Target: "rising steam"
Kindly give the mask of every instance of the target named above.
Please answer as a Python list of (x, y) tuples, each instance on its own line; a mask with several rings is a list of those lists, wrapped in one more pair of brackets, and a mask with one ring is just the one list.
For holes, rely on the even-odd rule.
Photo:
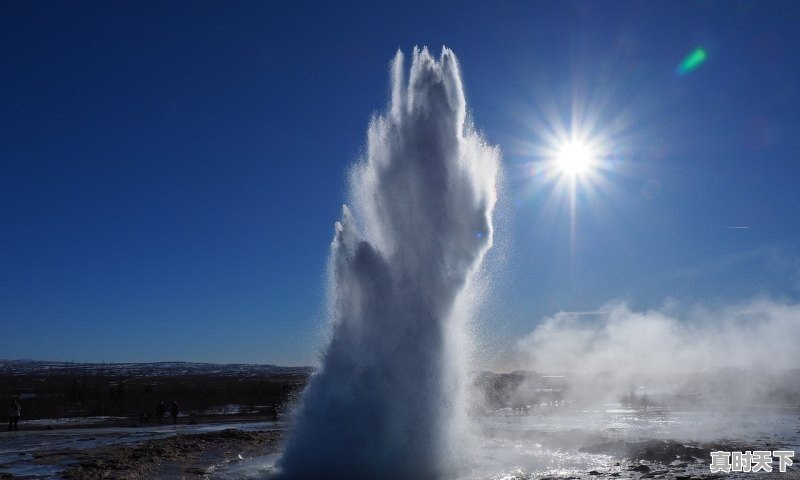
[(319, 372), (312, 378), (299, 409), (289, 443), (279, 463), (284, 475), (291, 478), (434, 478), (447, 469), (463, 432), (463, 396), (466, 374), (463, 304), (471, 279), (493, 241), (492, 213), (496, 202), (495, 182), (499, 166), (499, 150), (486, 144), (467, 121), (465, 99), (456, 56), (445, 48), (437, 62), (426, 49), (414, 50), (408, 84), (404, 84), (404, 56), (398, 51), (392, 66), (392, 98), (387, 114), (373, 118), (368, 131), (366, 158), (353, 168), (350, 179), (351, 209), (344, 207), (341, 221), (336, 223), (330, 258), (332, 332)]
[(562, 312), (546, 319), (534, 330), (518, 342), (518, 368), (546, 373), (568, 374), (573, 383), (569, 398), (581, 400), (605, 400), (644, 385), (649, 385), (650, 393), (669, 392), (693, 395), (702, 403), (776, 404), (796, 402), (799, 392), (796, 382), (800, 367), (800, 350), (797, 345), (800, 322), (800, 305), (767, 299), (755, 299), (722, 307), (697, 307), (684, 311), (674, 302), (661, 309), (637, 311), (620, 302), (609, 303), (593, 315), (577, 315)]
[(520, 341), (519, 348), (531, 364), (543, 371), (594, 373), (613, 371), (629, 373), (690, 373), (702, 370), (725, 368), (800, 368), (800, 350), (794, 348), (800, 314), (800, 305), (760, 299), (737, 305), (731, 305), (717, 309), (699, 308), (680, 315), (674, 306), (659, 310), (634, 311), (624, 303), (612, 303), (601, 309), (598, 315), (583, 316), (560, 313), (543, 321), (541, 325)]

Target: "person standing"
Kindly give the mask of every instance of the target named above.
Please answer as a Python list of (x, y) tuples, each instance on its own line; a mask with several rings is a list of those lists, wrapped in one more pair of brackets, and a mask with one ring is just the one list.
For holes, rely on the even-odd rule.
[(159, 425), (163, 423), (163, 417), (165, 413), (165, 406), (163, 401), (160, 401), (156, 409), (156, 414), (158, 421)]
[(21, 415), (21, 404), (19, 396), (15, 396), (9, 407), (9, 416), (8, 431), (13, 431), (11, 430), (18, 431), (18, 422)]
[(177, 421), (177, 417), (179, 413), (179, 407), (177, 401), (173, 401), (173, 402), (170, 409), (170, 413), (173, 419), (173, 425), (175, 425)]

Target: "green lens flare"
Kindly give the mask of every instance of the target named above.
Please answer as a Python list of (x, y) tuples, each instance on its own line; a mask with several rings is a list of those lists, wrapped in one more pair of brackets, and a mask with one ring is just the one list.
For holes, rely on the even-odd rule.
[(692, 72), (701, 66), (707, 59), (707, 53), (702, 47), (696, 48), (685, 57), (680, 64), (677, 70), (678, 74), (684, 75)]

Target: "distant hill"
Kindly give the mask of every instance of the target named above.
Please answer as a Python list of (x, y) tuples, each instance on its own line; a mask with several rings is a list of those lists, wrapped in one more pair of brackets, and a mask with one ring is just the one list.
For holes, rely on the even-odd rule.
[(212, 375), (241, 377), (271, 375), (299, 375), (306, 376), (313, 372), (313, 367), (288, 367), (265, 364), (221, 364), (194, 362), (162, 362), (140, 363), (86, 363), (30, 360), (0, 360), (0, 375), (11, 376), (45, 376), (68, 375), (73, 376), (94, 375), (144, 377), (148, 376), (161, 377), (195, 375)]

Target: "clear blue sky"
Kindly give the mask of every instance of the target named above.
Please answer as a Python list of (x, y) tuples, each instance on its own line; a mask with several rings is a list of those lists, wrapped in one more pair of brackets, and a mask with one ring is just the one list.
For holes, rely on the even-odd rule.
[[(625, 299), (637, 308), (656, 307), (669, 297), (685, 302), (722, 302), (762, 295), (792, 299), (800, 296), (800, 86), (798, 2), (472, 2), (416, 3), (268, 2), (47, 2), (5, 1), (0, 4), (0, 318), (3, 340), (0, 357), (98, 361), (184, 360), (308, 364), (313, 357), (313, 338), (323, 317), (324, 268), (333, 226), (345, 197), (345, 169), (362, 151), (368, 119), (388, 102), (388, 64), (398, 47), (407, 52), (415, 45), (452, 48), (460, 59), (471, 111), (478, 127), (505, 152), (508, 222), (499, 232), (508, 244), (504, 275), (497, 285), (491, 321), (502, 343), (530, 331), (542, 317), (560, 310), (591, 310), (612, 299)], [(559, 119), (569, 124), (572, 110), (595, 119), (611, 149), (602, 189), (579, 189), (576, 244), (570, 242), (568, 214), (545, 205), (553, 187), (530, 173), (542, 140), (540, 125)], [(698, 46), (708, 52), (708, 61), (687, 75), (675, 73), (682, 58)]]

